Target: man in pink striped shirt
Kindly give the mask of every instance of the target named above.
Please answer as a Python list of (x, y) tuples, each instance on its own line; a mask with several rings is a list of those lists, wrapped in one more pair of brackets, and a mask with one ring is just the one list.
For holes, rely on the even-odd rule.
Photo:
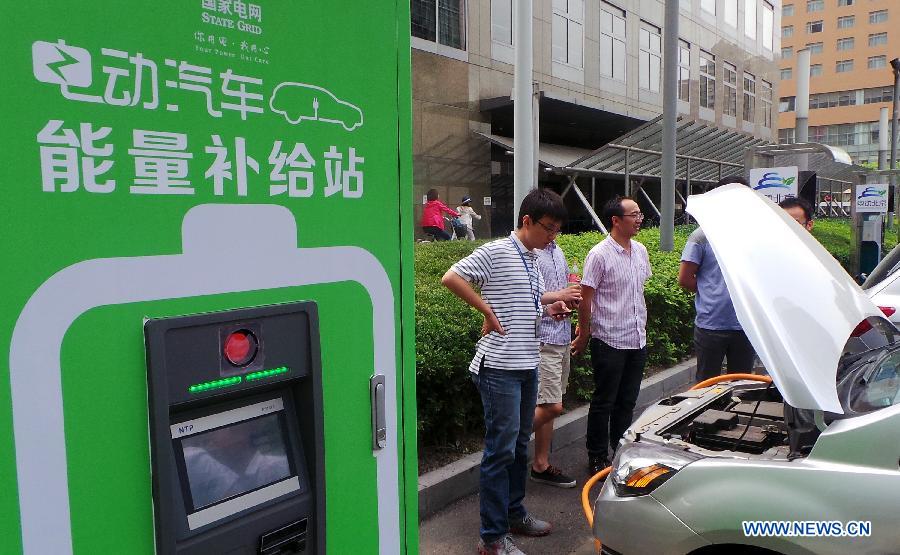
[(652, 275), (647, 249), (633, 238), (639, 232), (643, 217), (637, 204), (632, 198), (618, 197), (609, 201), (604, 208), (603, 215), (611, 234), (591, 249), (584, 263), (584, 275), (581, 282), (582, 298), (579, 307), (578, 335), (571, 345), (576, 356), (584, 351), (590, 338), (590, 349), (595, 387), (589, 409), (586, 438), (590, 474), (595, 474), (609, 466), (609, 449), (614, 450), (625, 431), (631, 423), (646, 360), (646, 307), (644, 297), (644, 283)]

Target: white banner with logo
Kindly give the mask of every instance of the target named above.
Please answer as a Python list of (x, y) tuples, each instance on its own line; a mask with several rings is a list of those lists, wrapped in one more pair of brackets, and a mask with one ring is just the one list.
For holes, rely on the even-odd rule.
[(752, 188), (770, 199), (776, 203), (780, 202), (786, 198), (798, 196), (798, 166), (791, 166), (789, 167), (751, 168), (749, 174), (749, 184)]
[(866, 185), (857, 185), (856, 188), (855, 200), (857, 212), (876, 213), (886, 213), (888, 206), (888, 184), (868, 184)]

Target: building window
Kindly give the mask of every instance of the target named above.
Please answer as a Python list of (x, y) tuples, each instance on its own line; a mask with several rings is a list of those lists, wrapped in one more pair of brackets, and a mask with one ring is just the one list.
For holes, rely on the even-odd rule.
[(793, 144), (795, 141), (795, 128), (787, 128), (783, 129), (779, 129), (778, 134), (778, 139), (780, 144)]
[(790, 26), (786, 26), (782, 27), (782, 38), (788, 38), (792, 37), (794, 33), (793, 34), (794, 29), (792, 25), (788, 25)]
[(807, 12), (816, 12), (824, 10), (824, 0), (807, 0), (807, 4), (806, 9)]
[(748, 73), (744, 73), (743, 80), (743, 106), (742, 110), (743, 114), (743, 120), (751, 123), (755, 121), (756, 89), (756, 80), (754, 75)]
[(763, 126), (770, 129), (772, 128), (773, 120), (772, 104), (773, 96), (773, 91), (772, 84), (764, 80), (760, 80), (760, 104), (763, 115)]
[(810, 95), (809, 105), (810, 109), (818, 109), (835, 107), (840, 106), (851, 106), (856, 105), (856, 91), (840, 91), (838, 92), (818, 93)]
[(700, 0), (700, 6), (702, 10), (712, 15), (716, 15), (716, 4), (715, 0)]
[(847, 37), (845, 38), (841, 38), (837, 39), (837, 50), (840, 51), (853, 49), (855, 45), (855, 41), (854, 37)]
[(714, 109), (715, 105), (715, 86), (716, 80), (715, 76), (716, 68), (715, 56), (701, 50), (700, 55), (700, 106), (705, 108)]
[(491, 35), (492, 41), (509, 46), (513, 45), (513, 26), (512, 0), (491, 0)]
[(788, 67), (789, 68), (782, 68), (780, 71), (780, 79), (783, 80), (788, 80), (792, 79), (792, 68)]
[(822, 64), (811, 64), (810, 67), (810, 77), (814, 77), (821, 76), (823, 73), (823, 69)]
[(782, 17), (788, 17), (793, 16), (795, 12), (794, 9), (794, 5), (792, 4), (787, 4), (782, 7)]
[(724, 103), (723, 114), (731, 116), (736, 116), (736, 67), (726, 62), (723, 65)]
[(852, 28), (855, 23), (855, 16), (844, 16), (838, 17), (837, 22), (837, 28), (839, 29)]
[(552, 60), (581, 69), (583, 64), (583, 36), (584, 0), (553, 0), (552, 43)]
[(874, 24), (886, 22), (888, 19), (888, 10), (877, 10), (869, 13), (869, 23)]
[(690, 46), (686, 41), (679, 40), (678, 63), (678, 99), (685, 102), (690, 102)]
[(892, 102), (893, 96), (893, 87), (877, 87), (877, 88), (864, 89), (864, 103), (866, 104), (886, 102)]
[(466, 50), (466, 19), (465, 0), (411, 0), (411, 34), (415, 37), (460, 50)]
[(603, 76), (624, 82), (626, 78), (626, 27), (625, 12), (601, 2), (600, 19), (600, 72)]
[(774, 27), (774, 8), (767, 2), (763, 2), (762, 21), (762, 38), (763, 46), (766, 50), (771, 51), (773, 50), (774, 36), (773, 37)]
[(781, 58), (784, 59), (790, 59), (793, 55), (793, 48), (791, 47), (782, 47), (781, 52)]
[(781, 97), (779, 100), (779, 112), (781, 113), (795, 111), (795, 96), (789, 97)]
[(755, 39), (757, 34), (757, 0), (747, 0), (745, 6), (745, 34), (748, 38)]
[(853, 60), (838, 60), (836, 63), (836, 72), (840, 73), (843, 72), (848, 72), (853, 70)]
[(822, 19), (817, 21), (807, 22), (806, 25), (806, 33), (808, 34), (821, 33), (823, 30), (823, 23)]
[(871, 47), (885, 45), (888, 43), (888, 36), (886, 32), (881, 33), (869, 34), (868, 41), (868, 45)]
[(816, 42), (814, 43), (807, 43), (806, 46), (810, 51), (810, 54), (813, 55), (821, 54), (823, 51), (823, 42)]
[(732, 27), (737, 27), (737, 19), (738, 13), (737, 4), (737, 0), (722, 0), (723, 4), (723, 19), (724, 23)]
[(660, 29), (644, 24), (640, 30), (640, 67), (639, 84), (640, 88), (648, 90), (652, 92), (660, 92), (661, 46)]
[(868, 69), (878, 69), (885, 68), (887, 65), (886, 55), (881, 55), (879, 56), (873, 56), (868, 58)]
[(851, 6), (854, 4), (854, 0), (838, 0), (838, 6), (841, 7), (847, 6)]

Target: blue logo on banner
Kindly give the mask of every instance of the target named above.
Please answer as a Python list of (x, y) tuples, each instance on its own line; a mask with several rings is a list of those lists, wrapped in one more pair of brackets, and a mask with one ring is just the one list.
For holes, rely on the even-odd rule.
[(782, 178), (778, 172), (766, 172), (753, 188), (755, 190), (759, 190), (773, 188), (780, 188), (789, 189), (791, 184), (796, 180), (792, 177), (788, 178)]

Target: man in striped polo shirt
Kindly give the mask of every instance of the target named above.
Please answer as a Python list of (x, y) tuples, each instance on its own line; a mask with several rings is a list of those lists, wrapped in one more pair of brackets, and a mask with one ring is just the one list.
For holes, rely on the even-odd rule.
[[(477, 343), (476, 352), (469, 369), (482, 398), (485, 424), (485, 445), (480, 471), (480, 505), (481, 525), (478, 552), (485, 554), (520, 554), (509, 536), (509, 531), (534, 536), (549, 534), (552, 525), (528, 515), (523, 503), (528, 472), (527, 449), (536, 404), (541, 320), (544, 313), (563, 318), (570, 312), (558, 293), (546, 293), (534, 250), (543, 248), (558, 234), (566, 213), (561, 197), (552, 191), (534, 189), (523, 199), (519, 212), (517, 228), (510, 236), (484, 245), (452, 266), (442, 278), (442, 284), (485, 316), (483, 336)], [(480, 296), (470, 283), (482, 289)]]
[(625, 431), (631, 423), (646, 360), (646, 307), (644, 297), (644, 283), (652, 275), (647, 249), (633, 238), (639, 232), (643, 217), (636, 202), (628, 197), (618, 197), (605, 204), (603, 216), (610, 229), (609, 235), (590, 250), (585, 261), (582, 282), (582, 300), (579, 306), (578, 334), (572, 346), (575, 354), (583, 352), (590, 337), (590, 349), (595, 387), (589, 407), (586, 437), (590, 471), (592, 475), (610, 466), (608, 448), (614, 450)]

